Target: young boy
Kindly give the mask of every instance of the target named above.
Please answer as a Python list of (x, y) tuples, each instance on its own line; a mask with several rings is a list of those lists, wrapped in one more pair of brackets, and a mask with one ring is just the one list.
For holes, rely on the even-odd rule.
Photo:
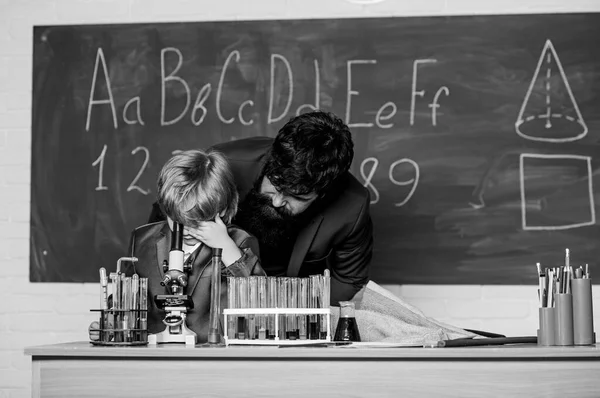
[[(222, 248), (221, 287), (221, 305), (227, 304), (226, 276), (266, 275), (261, 266), (258, 256), (258, 242), (251, 234), (229, 224), (237, 211), (238, 193), (227, 159), (220, 153), (216, 151), (188, 150), (174, 155), (163, 167), (158, 178), (158, 203), (168, 220), (139, 226), (132, 233), (129, 254), (138, 258), (138, 262), (127, 266), (123, 270), (128, 277), (136, 273), (141, 278), (148, 278), (148, 333), (159, 333), (167, 327), (163, 322), (166, 312), (156, 305), (154, 298), (156, 294), (172, 294), (161, 282), (164, 278), (163, 261), (169, 259), (173, 223), (183, 224), (183, 240), (184, 262), (193, 265), (184, 292), (193, 299), (193, 308), (188, 310), (186, 320), (187, 327), (197, 334), (199, 344), (207, 341), (210, 307), (212, 248)], [(90, 334), (90, 338), (98, 338)]]

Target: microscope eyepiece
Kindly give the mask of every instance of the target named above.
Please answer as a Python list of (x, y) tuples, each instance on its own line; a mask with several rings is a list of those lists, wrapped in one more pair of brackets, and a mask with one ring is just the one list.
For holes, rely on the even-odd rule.
[(173, 227), (171, 237), (171, 251), (174, 250), (182, 251), (183, 249), (183, 242), (184, 228), (183, 224), (179, 223), (173, 223)]

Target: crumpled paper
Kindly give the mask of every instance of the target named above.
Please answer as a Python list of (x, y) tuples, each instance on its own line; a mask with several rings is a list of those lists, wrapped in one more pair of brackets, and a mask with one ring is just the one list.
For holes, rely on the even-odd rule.
[[(355, 304), (355, 315), (362, 342), (381, 342), (420, 346), (436, 346), (440, 340), (474, 337), (475, 335), (460, 328), (445, 324), (427, 316), (415, 307), (409, 304), (374, 282), (370, 281), (352, 300)], [(339, 319), (340, 307), (331, 306), (331, 316), (332, 333), (334, 334)]]

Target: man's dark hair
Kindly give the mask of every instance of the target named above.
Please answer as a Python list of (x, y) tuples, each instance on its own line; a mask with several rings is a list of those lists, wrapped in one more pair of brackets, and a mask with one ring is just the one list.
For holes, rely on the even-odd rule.
[(332, 113), (316, 111), (291, 118), (279, 131), (275, 139), (268, 159), (262, 172), (280, 192), (293, 195), (306, 195), (314, 192), (321, 196), (327, 192), (328, 188), (349, 170), (354, 155), (352, 137), (348, 126), (338, 117)]

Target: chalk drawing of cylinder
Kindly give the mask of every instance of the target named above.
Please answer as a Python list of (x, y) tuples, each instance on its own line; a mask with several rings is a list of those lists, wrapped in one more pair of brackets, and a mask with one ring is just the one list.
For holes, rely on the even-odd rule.
[(584, 137), (587, 133), (588, 129), (583, 119), (563, 68), (555, 49), (550, 40), (546, 40), (534, 74), (520, 110), (515, 126), (517, 134), (526, 139), (535, 141), (552, 142), (557, 143), (575, 141)]

